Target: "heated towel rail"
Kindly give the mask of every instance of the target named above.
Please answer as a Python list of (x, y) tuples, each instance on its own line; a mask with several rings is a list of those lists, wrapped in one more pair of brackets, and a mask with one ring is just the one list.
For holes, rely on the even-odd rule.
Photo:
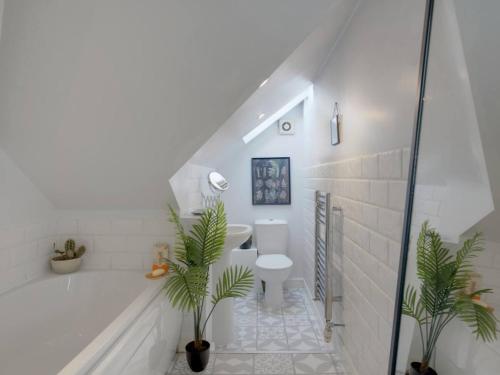
[(341, 296), (333, 297), (332, 286), (332, 262), (331, 255), (332, 251), (331, 230), (331, 211), (341, 211), (341, 208), (336, 207), (332, 207), (330, 193), (315, 191), (315, 274), (314, 291), (315, 299), (320, 301), (324, 304), (325, 324), (324, 337), (327, 342), (331, 341), (332, 335), (332, 328), (337, 325), (332, 322), (333, 309), (332, 302), (337, 301), (341, 301)]

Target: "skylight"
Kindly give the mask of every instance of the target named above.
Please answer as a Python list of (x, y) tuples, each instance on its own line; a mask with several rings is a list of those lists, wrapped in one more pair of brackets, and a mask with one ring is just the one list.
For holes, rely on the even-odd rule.
[(285, 105), (258, 125), (244, 136), (242, 139), (245, 144), (247, 144), (263, 132), (270, 126), (276, 122), (293, 108), (308, 98), (312, 97), (313, 91), (313, 85), (311, 85), (300, 94), (291, 100)]

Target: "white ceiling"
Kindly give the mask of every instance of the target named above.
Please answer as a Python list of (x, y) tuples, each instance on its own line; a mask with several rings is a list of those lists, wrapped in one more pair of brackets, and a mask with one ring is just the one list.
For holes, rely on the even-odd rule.
[[(357, 5), (358, 1), (346, 0), (337, 0), (324, 14), (324, 20), (318, 26), (304, 41), (272, 74), (265, 86), (257, 90), (227, 120), (197, 151), (190, 159), (190, 163), (216, 168), (241, 150), (245, 145), (241, 138), (289, 103), (309, 89), (331, 54), (336, 42), (340, 37)], [(259, 119), (259, 113), (264, 113), (266, 117)]]
[(172, 200), (168, 180), (175, 172), (257, 88), (309, 35), (338, 0), (213, 0), (209, 1), (181, 0), (78, 0), (72, 1), (6, 0), (0, 45), (0, 144), (58, 209), (139, 209), (162, 208), (167, 200)]

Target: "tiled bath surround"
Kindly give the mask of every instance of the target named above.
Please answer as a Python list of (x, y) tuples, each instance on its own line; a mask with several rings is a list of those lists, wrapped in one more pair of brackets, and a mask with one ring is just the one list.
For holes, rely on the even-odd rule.
[(54, 220), (54, 210), (52, 205), (31, 182), (4, 152), (0, 148), (0, 293), (4, 292), (21, 285), (48, 272), (48, 257), (52, 247), (51, 243), (55, 237)]
[(56, 226), (58, 242), (61, 246), (67, 238), (74, 238), (77, 243), (85, 245), (87, 249), (82, 265), (84, 269), (150, 270), (153, 259), (153, 248), (156, 242), (167, 242), (172, 250), (175, 242), (175, 232), (173, 226), (168, 220), (166, 211), (130, 212), (59, 212)]
[(409, 159), (409, 149), (399, 149), (376, 154), (362, 156), (346, 160), (312, 166), (306, 169), (305, 227), (304, 276), (307, 284), (312, 291), (314, 275), (314, 193), (316, 189), (332, 193), (332, 203), (343, 211), (334, 215), (333, 224), (334, 229), (332, 234), (334, 243), (333, 268), (334, 278), (333, 282), (334, 294), (343, 298), (343, 303), (334, 303), (334, 322), (346, 324), (346, 329), (336, 329), (335, 334), (340, 336), (357, 372), (364, 374), (373, 373), (373, 369), (377, 367), (377, 373), (385, 373), (387, 369), (391, 336), (392, 323), (403, 220), (403, 215)]

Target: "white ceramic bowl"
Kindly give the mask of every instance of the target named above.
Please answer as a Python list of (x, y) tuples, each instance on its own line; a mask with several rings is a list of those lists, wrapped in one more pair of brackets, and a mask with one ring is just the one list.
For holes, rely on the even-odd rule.
[(81, 264), (82, 258), (74, 258), (76, 259), (63, 260), (59, 260), (57, 261), (52, 259), (51, 262), (51, 267), (53, 271), (54, 272), (60, 274), (66, 274), (75, 272), (79, 270), (81, 266)]

